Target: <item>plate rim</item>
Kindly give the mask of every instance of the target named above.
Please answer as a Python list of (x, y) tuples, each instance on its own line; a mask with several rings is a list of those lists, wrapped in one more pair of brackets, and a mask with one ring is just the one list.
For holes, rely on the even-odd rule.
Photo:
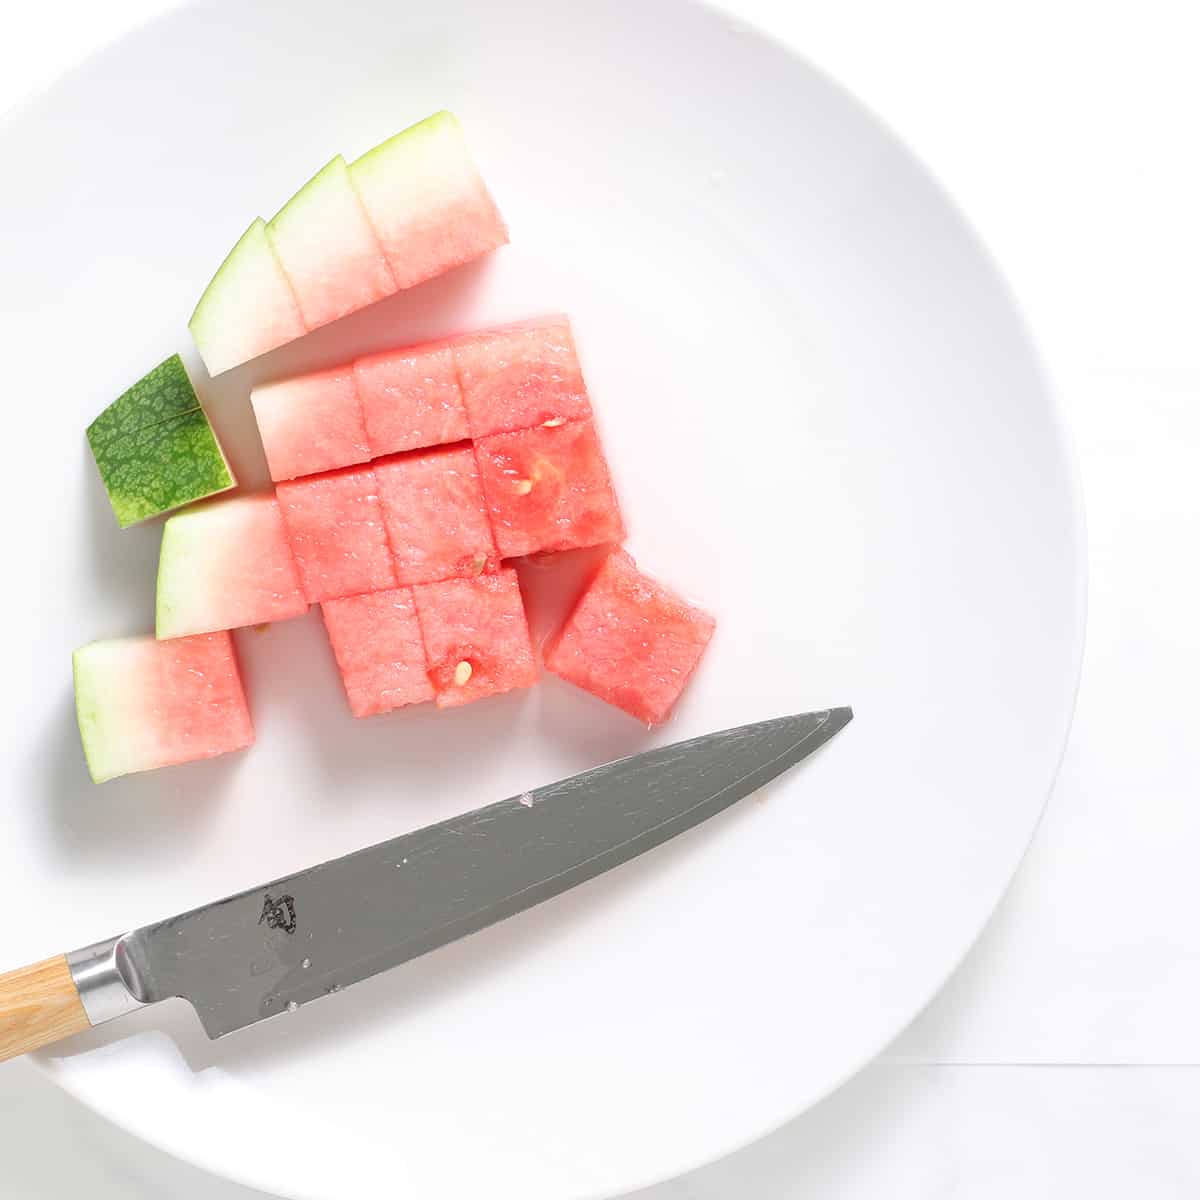
[[(738, 30), (770, 44), (816, 75), (843, 100), (869, 118), (904, 154), (958, 225), (1005, 300), (1025, 344), (1043, 396), (1065, 483), (1070, 551), (1075, 563), (1071, 602), (1072, 637), (1069, 694), (1057, 755), (1023, 846), (987, 908), (985, 917), (920, 1000), (897, 1026), (816, 1095), (802, 1098), (778, 1119), (750, 1135), (737, 1134), (711, 1142), (702, 1156), (664, 1175), (660, 1170), (628, 1179), (620, 1192), (579, 1191), (576, 1200), (612, 1200), (616, 1195), (637, 1192), (704, 1169), (767, 1138), (832, 1096), (880, 1056), (939, 996), (990, 927), (1028, 856), (1060, 776), (1078, 708), (1087, 639), (1090, 570), (1086, 500), (1076, 441), (1059, 388), (1055, 384), (1046, 353), (1017, 291), (963, 205), (921, 154), (878, 109), (797, 46), (717, 0), (671, 0), (705, 11), (718, 20), (736, 21)], [(215, 1170), (209, 1161), (191, 1150), (186, 1137), (152, 1136), (96, 1105), (52, 1056), (39, 1052), (25, 1056), (33, 1068), (92, 1114), (157, 1151), (209, 1176), (268, 1194), (278, 1200), (310, 1200), (304, 1193), (278, 1192), (255, 1175), (236, 1169)], [(171, 21), (185, 11), (202, 7), (202, 0), (167, 0), (164, 7), (111, 35), (64, 70), (33, 87), (0, 112), (0, 131), (16, 124), (61, 85), (86, 73), (117, 53), (128, 39)]]

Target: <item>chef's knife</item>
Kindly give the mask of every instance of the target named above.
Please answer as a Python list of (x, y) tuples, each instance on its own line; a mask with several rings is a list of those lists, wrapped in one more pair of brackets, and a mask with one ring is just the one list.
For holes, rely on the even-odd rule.
[(78, 951), (0, 976), (0, 1062), (172, 996), (190, 1000), (211, 1039), (291, 1010), (531, 907), (650, 849), (737, 802), (804, 758), (851, 721), (850, 708), (836, 708), (741, 726), (633, 756), (430, 826)]

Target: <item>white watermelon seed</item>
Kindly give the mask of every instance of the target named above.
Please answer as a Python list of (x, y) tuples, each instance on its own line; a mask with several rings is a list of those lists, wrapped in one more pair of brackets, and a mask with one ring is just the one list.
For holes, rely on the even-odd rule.
[(464, 686), (470, 679), (472, 675), (472, 666), (468, 661), (463, 660), (458, 662), (454, 670), (453, 681), (456, 686)]

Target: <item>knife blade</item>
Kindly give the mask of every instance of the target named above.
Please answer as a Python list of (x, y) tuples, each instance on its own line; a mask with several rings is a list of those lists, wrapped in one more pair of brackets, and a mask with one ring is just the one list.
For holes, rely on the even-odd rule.
[(0, 1061), (161, 1000), (180, 996), (191, 1003), (209, 1037), (216, 1038), (309, 1003), (536, 905), (667, 841), (755, 791), (824, 744), (853, 718), (850, 708), (834, 708), (745, 725), (645, 752), (446, 820), (0, 978)]

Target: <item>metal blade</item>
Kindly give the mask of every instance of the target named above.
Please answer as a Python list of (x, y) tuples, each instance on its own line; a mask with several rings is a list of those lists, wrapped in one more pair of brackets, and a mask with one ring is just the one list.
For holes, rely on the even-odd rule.
[(851, 709), (840, 708), (776, 719), (708, 735), (607, 764), (559, 782), (441, 822), (130, 933), (117, 942), (116, 954), (126, 986), (144, 1003), (181, 995), (193, 1004), (209, 1036), (215, 1038), (362, 980), (541, 902), (642, 853), (737, 802), (804, 758), (851, 720)]

